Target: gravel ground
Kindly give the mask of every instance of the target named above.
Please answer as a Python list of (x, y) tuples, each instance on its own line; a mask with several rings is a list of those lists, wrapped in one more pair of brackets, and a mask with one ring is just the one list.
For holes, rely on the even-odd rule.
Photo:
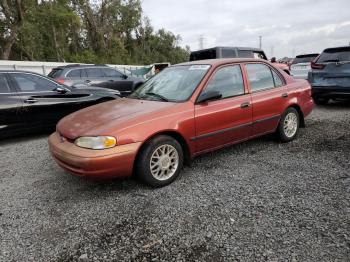
[(280, 144), (269, 136), (261, 138), (196, 158), (191, 167), (186, 167), (181, 177), (170, 186), (159, 189), (151, 189), (131, 179), (127, 179), (96, 183), (65, 174), (51, 159), (48, 152), (46, 135), (28, 137), (0, 143), (0, 261), (192, 261), (350, 261), (350, 105), (338, 103), (316, 108), (307, 121), (307, 128), (301, 130), (298, 139), (288, 144)]

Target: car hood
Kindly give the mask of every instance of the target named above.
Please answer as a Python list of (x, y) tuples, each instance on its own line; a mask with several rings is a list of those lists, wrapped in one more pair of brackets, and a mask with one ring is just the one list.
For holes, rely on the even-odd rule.
[(72, 140), (82, 136), (112, 135), (109, 131), (117, 128), (119, 129), (127, 127), (131, 120), (146, 121), (151, 118), (151, 116), (145, 117), (149, 115), (155, 116), (155, 114), (176, 106), (177, 103), (155, 101), (141, 100), (135, 99), (124, 98), (103, 103), (83, 109), (67, 116), (60, 121), (57, 126), (57, 131), (65, 137)]

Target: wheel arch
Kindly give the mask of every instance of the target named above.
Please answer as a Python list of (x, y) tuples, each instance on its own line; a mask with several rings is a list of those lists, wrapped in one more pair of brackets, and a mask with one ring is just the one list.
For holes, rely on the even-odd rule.
[(287, 108), (292, 108), (296, 109), (299, 114), (299, 123), (300, 127), (305, 127), (305, 121), (304, 114), (301, 109), (299, 105), (297, 104), (292, 104)]
[(147, 145), (147, 143), (153, 139), (158, 136), (164, 135), (169, 136), (176, 140), (181, 146), (183, 150), (184, 156), (184, 163), (188, 165), (190, 165), (192, 159), (191, 154), (190, 148), (186, 140), (183, 135), (178, 132), (174, 130), (164, 130), (153, 134), (144, 141), (138, 150), (134, 163), (134, 166), (142, 151)]

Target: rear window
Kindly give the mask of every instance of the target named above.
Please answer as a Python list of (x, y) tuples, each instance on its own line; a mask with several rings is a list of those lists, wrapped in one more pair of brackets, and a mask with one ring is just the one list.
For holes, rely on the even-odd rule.
[(52, 78), (56, 78), (60, 76), (63, 70), (64, 69), (59, 68), (55, 68), (47, 75)]
[(295, 56), (297, 57), (293, 60), (292, 64), (305, 63), (311, 62), (319, 55), (317, 54), (313, 54), (315, 55), (311, 55)]
[(191, 53), (190, 57), (190, 61), (204, 60), (209, 59), (213, 59), (217, 58), (216, 50), (214, 49), (210, 49), (212, 50), (205, 50)]
[(337, 48), (327, 49), (322, 53), (317, 61), (318, 63), (329, 62), (335, 62), (350, 61), (350, 46), (349, 48), (345, 47), (346, 48)]

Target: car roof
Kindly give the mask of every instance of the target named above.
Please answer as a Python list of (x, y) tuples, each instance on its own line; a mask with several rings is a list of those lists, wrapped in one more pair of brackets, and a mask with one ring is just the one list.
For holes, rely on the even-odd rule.
[(253, 47), (240, 47), (220, 46), (216, 46), (218, 47), (214, 47), (200, 50), (193, 51), (190, 53), (196, 53), (213, 50), (222, 49), (228, 49), (245, 50), (259, 51), (263, 51), (262, 49)]
[(232, 63), (236, 63), (255, 62), (262, 62), (266, 63), (267, 61), (263, 59), (249, 58), (218, 58), (220, 59), (215, 59), (199, 60), (182, 63), (181, 63), (174, 66), (181, 65), (181, 66), (188, 65), (211, 65), (216, 66), (224, 64)]
[(336, 51), (340, 51), (344, 50), (346, 51), (350, 51), (350, 44), (349, 46), (345, 46), (335, 47), (325, 49), (323, 52)]
[(62, 69), (77, 68), (81, 68), (98, 67), (108, 67), (107, 65), (103, 64), (93, 64), (89, 65), (83, 64), (68, 64), (70, 65), (59, 66), (52, 69), (58, 70), (56, 69)]
[(319, 55), (318, 53), (313, 53), (311, 54), (307, 54), (297, 55), (296, 58), (310, 57), (315, 56), (315, 57)]
[(22, 70), (0, 70), (0, 73), (26, 73), (35, 74), (37, 75), (46, 77), (46, 76), (35, 72)]

